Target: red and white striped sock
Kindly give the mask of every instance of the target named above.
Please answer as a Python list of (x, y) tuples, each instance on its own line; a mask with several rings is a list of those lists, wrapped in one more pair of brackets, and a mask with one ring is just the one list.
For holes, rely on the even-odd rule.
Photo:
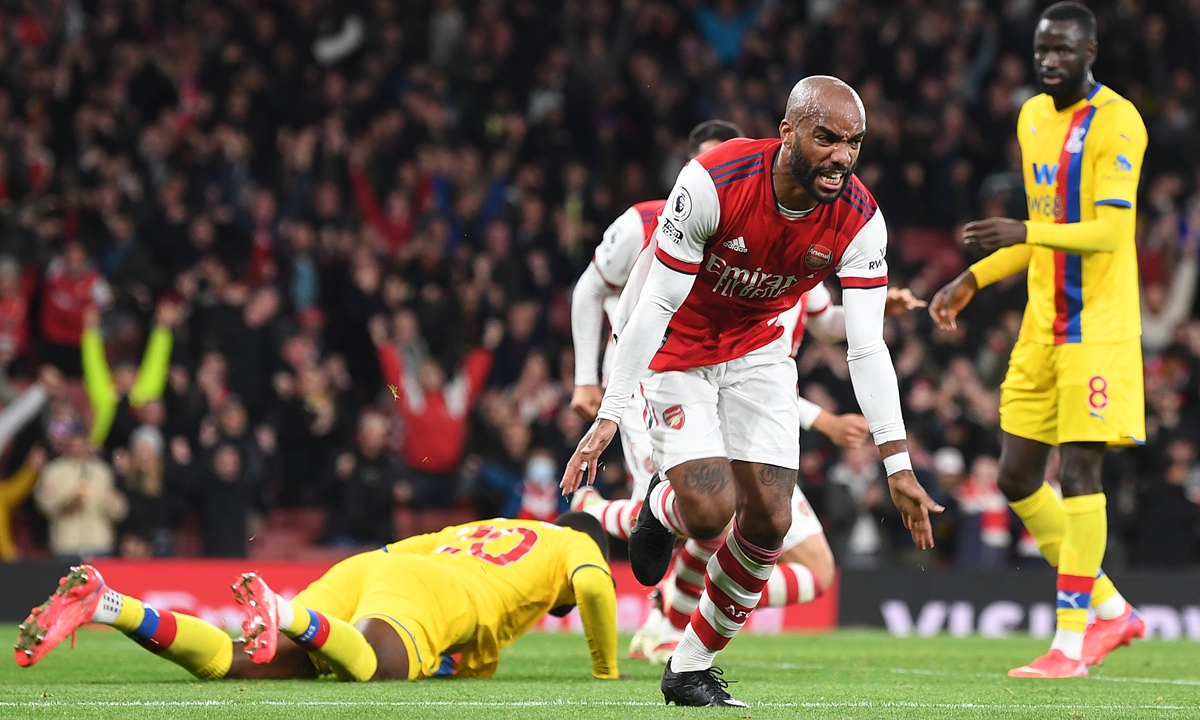
[(719, 537), (707, 541), (687, 540), (676, 556), (673, 575), (665, 582), (674, 582), (674, 591), (671, 595), (671, 601), (666, 614), (669, 621), (674, 628), (682, 632), (686, 628), (692, 613), (698, 605), (703, 588), (707, 563), (725, 540)]
[(711, 667), (715, 656), (743, 626), (758, 603), (762, 592), (781, 554), (781, 547), (769, 550), (752, 545), (742, 537), (735, 523), (725, 542), (709, 561), (705, 578), (705, 588), (698, 605), (671, 660), (671, 668), (676, 672), (699, 671)]
[(783, 563), (775, 566), (760, 599), (758, 607), (783, 607), (811, 602), (822, 595), (826, 589), (818, 577), (805, 565), (797, 563)]
[(643, 504), (642, 500), (624, 499), (616, 500), (603, 500), (590, 505), (583, 511), (598, 519), (607, 533), (616, 538), (623, 540), (628, 540), (635, 520)]
[(653, 516), (666, 527), (678, 535), (688, 535), (676, 498), (675, 492), (668, 482), (663, 482), (658, 484), (651, 492), (648, 498)]

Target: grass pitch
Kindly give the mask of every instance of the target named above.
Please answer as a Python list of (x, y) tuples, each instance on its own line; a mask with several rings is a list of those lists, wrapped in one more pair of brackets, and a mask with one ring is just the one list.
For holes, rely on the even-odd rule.
[[(201, 682), (167, 661), (157, 658), (114, 631), (83, 630), (73, 651), (64, 643), (33, 669), (21, 669), (10, 659), (0, 659), (0, 717), (39, 718), (317, 718), (575, 718), (695, 718), (710, 715), (745, 718), (997, 718), (1200, 718), (1200, 643), (1142, 642), (1118, 651), (1087, 679), (1046, 681), (1008, 679), (1005, 672), (1045, 651), (1047, 641), (1024, 638), (1005, 640), (934, 638), (896, 639), (880, 632), (844, 631), (818, 636), (741, 636), (718, 658), (735, 696), (751, 704), (750, 709), (722, 711), (663, 707), (658, 685), (660, 670), (642, 662), (623, 660), (621, 668), (627, 679), (603, 682), (590, 679), (587, 647), (581, 635), (528, 635), (505, 652), (495, 680), (443, 680), (414, 683), (343, 684), (332, 680), (303, 681)], [(0, 625), (0, 630), (15, 638), (15, 627)]]

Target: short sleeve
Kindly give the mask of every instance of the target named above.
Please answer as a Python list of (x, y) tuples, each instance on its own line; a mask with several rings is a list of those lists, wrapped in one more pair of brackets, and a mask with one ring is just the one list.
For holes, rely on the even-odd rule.
[(1109, 205), (1131, 209), (1135, 204), (1142, 163), (1147, 145), (1147, 134), (1142, 118), (1134, 106), (1125, 100), (1113, 102), (1113, 107), (1104, 107), (1097, 111), (1103, 113), (1091, 139), (1097, 149), (1094, 159), (1094, 204), (1099, 205)]
[(886, 225), (880, 210), (876, 209), (875, 213), (858, 232), (848, 245), (837, 267), (837, 272), (843, 288), (864, 288), (885, 287), (888, 282), (888, 270), (886, 261), (887, 235)]
[(617, 289), (625, 285), (635, 261), (644, 243), (644, 231), (640, 214), (636, 208), (630, 207), (605, 230), (602, 241), (596, 248), (593, 261), (601, 277), (610, 288)]
[(720, 215), (719, 202), (714, 184), (706, 169), (696, 161), (692, 161), (681, 170), (676, 183), (668, 198), (655, 231), (655, 256), (670, 269), (687, 274), (696, 274), (703, 259), (706, 243), (716, 230)]

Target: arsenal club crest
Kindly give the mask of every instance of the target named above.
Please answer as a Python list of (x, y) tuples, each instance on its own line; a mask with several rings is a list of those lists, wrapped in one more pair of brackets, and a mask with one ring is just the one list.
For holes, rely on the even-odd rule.
[(822, 270), (829, 266), (833, 257), (833, 251), (823, 245), (813, 244), (808, 249), (804, 258), (804, 264), (806, 269), (810, 271), (817, 271)]
[(681, 405), (674, 405), (664, 410), (662, 416), (664, 421), (670, 429), (678, 430), (683, 427), (685, 420), (685, 415)]

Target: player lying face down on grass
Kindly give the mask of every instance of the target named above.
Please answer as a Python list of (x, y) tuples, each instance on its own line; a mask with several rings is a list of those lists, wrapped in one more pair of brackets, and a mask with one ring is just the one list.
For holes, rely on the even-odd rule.
[(21, 625), (14, 655), (19, 666), (31, 666), (88, 621), (113, 626), (149, 650), (181, 666), (200, 679), (303, 679), (331, 673), (341, 680), (414, 680), (443, 675), (486, 678), (495, 675), (500, 651), (532, 628), (548, 612), (561, 616), (578, 606), (591, 657), (594, 678), (618, 678), (615, 588), (607, 561), (608, 539), (598, 521), (583, 513), (566, 513), (554, 523), (498, 519), (451, 527), (436, 533), (417, 536), (341, 561), (290, 601), (272, 592), (264, 579), (251, 572), (239, 577), (232, 590), (245, 615), (242, 638), (233, 641), (223, 630), (191, 616), (157, 609), (106, 586), (97, 569), (86, 564), (73, 568), (50, 598)]

